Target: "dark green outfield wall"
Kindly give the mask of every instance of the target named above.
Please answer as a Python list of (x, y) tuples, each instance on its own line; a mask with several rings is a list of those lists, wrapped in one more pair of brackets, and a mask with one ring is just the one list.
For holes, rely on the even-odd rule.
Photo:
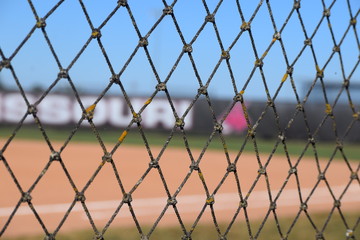
[[(291, 102), (275, 102), (277, 118), (272, 108), (267, 106), (267, 102), (255, 101), (250, 101), (245, 103), (248, 112), (251, 125), (257, 124), (256, 135), (261, 138), (269, 139), (278, 137), (279, 132), (283, 132), (288, 139), (308, 139), (309, 135), (315, 135), (315, 139), (334, 141), (338, 135), (339, 139), (354, 142), (360, 142), (360, 121), (354, 117), (349, 105), (338, 103), (333, 109), (333, 118), (327, 116), (325, 104), (317, 102), (307, 103), (303, 106), (304, 113), (296, 110), (296, 104)], [(75, 125), (82, 116), (82, 111), (75, 97), (62, 94), (50, 94), (36, 106), (38, 112), (37, 115), (43, 124), (60, 127)], [(211, 109), (204, 96), (198, 99), (184, 118), (186, 131), (202, 134), (210, 134), (214, 128), (215, 117), (219, 123), (231, 106), (232, 101), (218, 100), (211, 100)], [(128, 105), (124, 98), (112, 96), (106, 96), (96, 105), (93, 122), (98, 126), (105, 126), (117, 128), (126, 128), (133, 117)], [(141, 114), (143, 127), (148, 129), (169, 130), (174, 126), (175, 120), (174, 114), (167, 99), (156, 96)], [(0, 125), (17, 124), (26, 113), (28, 108), (22, 97), (17, 93), (0, 93)], [(241, 105), (237, 103), (232, 109), (223, 124), (223, 133), (228, 134), (247, 134), (247, 125)], [(171, 101), (179, 117), (183, 116), (193, 99), (176, 98)], [(137, 113), (148, 99), (141, 97), (133, 97), (130, 102)], [(85, 108), (93, 104), (97, 97), (88, 95), (80, 97)], [(30, 103), (38, 101), (38, 96), (28, 93), (26, 95)], [(34, 124), (33, 118), (29, 115), (23, 124)], [(89, 125), (85, 121), (83, 125)]]

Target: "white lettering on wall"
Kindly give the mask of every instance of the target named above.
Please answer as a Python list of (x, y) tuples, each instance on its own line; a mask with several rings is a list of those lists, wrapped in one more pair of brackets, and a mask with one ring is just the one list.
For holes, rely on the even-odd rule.
[[(106, 123), (106, 112), (107, 110), (105, 101), (101, 101), (97, 103), (94, 113), (93, 121), (95, 125), (102, 125)], [(81, 108), (76, 99), (74, 99), (73, 106), (73, 117), (75, 122), (79, 121), (83, 113)], [(85, 97), (81, 97), (81, 102), (86, 110), (89, 106), (93, 105), (97, 98), (94, 96), (83, 96)], [(82, 124), (85, 126), (90, 126), (89, 122), (85, 119)]]
[[(18, 122), (22, 119), (27, 112), (28, 110), (26, 103), (21, 95), (17, 93), (10, 93), (12, 94), (8, 94), (4, 95), (3, 100), (3, 111), (4, 109), (3, 117), (4, 121), (13, 123)], [(28, 116), (25, 120), (24, 123), (28, 123), (34, 121), (32, 116)], [(31, 102), (34, 100), (32, 95), (27, 95), (27, 99)]]
[[(77, 123), (81, 118), (83, 113), (76, 99), (65, 95), (48, 94), (37, 106), (37, 115), (43, 124), (56, 125), (64, 125)], [(97, 103), (94, 113), (93, 121), (96, 126), (107, 125), (118, 127), (127, 127), (131, 121), (133, 117), (131, 110), (124, 98), (116, 97), (104, 97), (101, 101)], [(142, 122), (142, 126), (146, 128), (156, 128), (161, 127), (167, 129), (173, 128), (175, 124), (175, 117), (167, 99), (155, 99), (147, 106), (141, 114)], [(28, 108), (22, 96), (18, 93), (0, 93), (0, 122), (17, 123), (23, 118), (26, 113)], [(190, 100), (182, 100), (174, 99), (173, 103), (179, 117), (183, 115), (190, 103)], [(131, 98), (131, 103), (133, 108), (136, 113), (145, 105), (146, 98)], [(85, 109), (93, 104), (96, 100), (96, 96), (82, 96), (81, 100)], [(192, 127), (193, 115), (191, 110), (185, 118), (185, 128), (189, 129)], [(29, 103), (32, 104), (39, 98), (31, 94), (26, 94)], [(35, 122), (30, 114), (26, 119), (24, 123), (30, 123)], [(83, 120), (83, 126), (89, 126), (88, 120)], [(132, 127), (137, 126), (134, 123)]]
[(70, 110), (72, 105), (70, 100), (68, 97), (60, 95), (49, 95), (37, 106), (38, 112), (38, 116), (44, 124), (53, 124), (58, 125), (65, 124), (69, 124), (71, 120), (71, 114)]
[(149, 128), (155, 128), (159, 126), (159, 125), (163, 127), (164, 128), (169, 129), (173, 127), (175, 122), (175, 120), (174, 115), (170, 106), (167, 100), (162, 100), (156, 99), (151, 102), (143, 113), (147, 115), (142, 117), (144, 122), (144, 125)]
[(126, 102), (119, 98), (110, 98), (108, 101), (109, 110), (108, 113), (109, 121), (110, 125), (118, 127), (123, 127), (127, 126), (130, 122), (132, 118), (132, 114), (129, 108), (126, 103)]

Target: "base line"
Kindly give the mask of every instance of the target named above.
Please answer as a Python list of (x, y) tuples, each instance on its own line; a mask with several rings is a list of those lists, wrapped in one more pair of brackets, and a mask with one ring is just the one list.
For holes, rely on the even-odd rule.
[[(155, 198), (142, 198), (138, 199), (134, 198), (131, 205), (137, 210), (136, 215), (148, 215), (158, 211), (160, 209), (164, 208), (167, 203), (167, 197), (159, 197)], [(198, 205), (204, 203), (205, 205), (206, 195), (189, 195), (179, 196), (176, 198), (178, 203), (185, 212), (193, 212), (198, 210)], [(121, 200), (112, 200), (108, 201), (93, 201), (85, 202), (91, 213), (93, 213), (95, 218), (101, 218), (101, 212), (107, 212), (112, 210), (119, 206)], [(234, 204), (239, 204), (239, 193), (221, 193), (215, 195), (215, 204), (217, 210), (226, 210), (234, 207)], [(262, 191), (255, 191), (250, 194), (248, 201), (248, 208), (265, 208), (269, 206), (269, 202), (268, 191), (264, 190)], [(277, 202), (277, 204), (283, 206), (300, 206), (300, 203), (297, 189), (284, 189)], [(69, 208), (71, 204), (69, 203), (64, 203), (60, 204), (33, 205), (38, 214), (48, 214), (65, 213)], [(310, 198), (311, 204), (332, 204), (334, 201), (329, 192), (328, 188), (323, 187), (321, 188), (317, 188), (311, 199)], [(345, 199), (340, 202), (358, 202), (360, 206), (360, 188), (352, 184), (345, 195)], [(34, 214), (32, 210), (27, 206), (20, 206), (14, 215), (19, 216), (25, 216)], [(5, 207), (0, 209), (0, 217), (9, 217), (14, 210), (14, 207)], [(76, 204), (70, 212), (85, 212), (81, 204)], [(347, 187), (343, 185), (331, 188), (333, 192), (340, 193)], [(304, 201), (312, 189), (310, 188), (301, 189)], [(126, 218), (129, 213), (123, 212), (119, 215)], [(275, 197), (279, 190), (271, 191), (273, 197)]]

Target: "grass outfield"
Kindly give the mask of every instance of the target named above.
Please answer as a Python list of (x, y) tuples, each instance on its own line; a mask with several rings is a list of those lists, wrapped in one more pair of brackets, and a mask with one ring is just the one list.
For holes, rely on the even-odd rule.
[[(336, 144), (333, 142), (316, 142), (316, 150), (319, 157), (329, 159), (336, 149)], [(44, 139), (37, 127), (23, 126), (16, 135), (16, 138), (27, 139)], [(163, 146), (169, 136), (165, 133), (153, 132), (145, 130), (145, 134), (150, 146)], [(64, 142), (70, 134), (71, 130), (67, 129), (46, 128), (47, 134), (52, 141), (60, 141)], [(83, 142), (98, 142), (91, 129), (81, 128), (75, 134), (72, 141)], [(304, 150), (307, 142), (298, 140), (287, 140), (286, 143), (288, 151), (292, 156), (299, 156)], [(122, 133), (115, 130), (98, 128), (100, 135), (103, 141), (110, 144), (115, 144)], [(343, 147), (347, 159), (352, 160), (360, 160), (360, 149), (358, 144), (346, 142)], [(202, 135), (189, 134), (187, 135), (190, 148), (202, 149), (208, 140), (208, 136)], [(230, 151), (239, 151), (244, 141), (244, 136), (225, 136), (226, 145)], [(257, 146), (260, 154), (271, 153), (275, 147), (276, 140), (269, 140), (257, 139)], [(140, 145), (145, 145), (137, 129), (132, 129), (124, 140), (123, 144)], [(175, 133), (169, 144), (172, 147), (184, 147), (184, 141), (181, 133)], [(217, 134), (209, 144), (209, 149), (224, 149), (220, 138)], [(7, 139), (12, 133), (15, 127), (0, 127), (0, 138)], [(254, 152), (254, 144), (249, 140), (243, 150), (247, 152)], [(315, 152), (310, 144), (304, 156), (313, 157)], [(283, 155), (285, 154), (283, 145), (280, 143), (275, 153)], [(340, 151), (336, 151), (335, 158), (339, 160), (343, 158)]]
[[(359, 215), (355, 213), (350, 214), (345, 213), (347, 223), (351, 229), (357, 224), (357, 226), (352, 234), (356, 238), (347, 238), (346, 233), (347, 229), (339, 214), (335, 211), (323, 232), (324, 236), (326, 240), (357, 239), (360, 235)], [(315, 239), (316, 232), (304, 214), (303, 213), (288, 235), (288, 240), (298, 240)], [(111, 228), (104, 234), (104, 239), (109, 240), (140, 240), (140, 235), (136, 227), (122, 228)], [(179, 227), (159, 227), (151, 234), (150, 239), (160, 240), (181, 239), (183, 233)], [(218, 235), (213, 225), (198, 225), (192, 234), (192, 240), (219, 240)], [(258, 236), (258, 240), (265, 240), (281, 239), (277, 228), (273, 218), (269, 218)], [(249, 239), (249, 235), (245, 222), (236, 222), (227, 235), (227, 240)], [(94, 238), (94, 232), (90, 230), (78, 231), (65, 234), (60, 234), (56, 235), (56, 240), (89, 240)], [(322, 229), (328, 215), (320, 214), (315, 215), (311, 215), (312, 221), (317, 224), (318, 229)], [(281, 218), (280, 222), (284, 236), (295, 218)], [(34, 240), (43, 239), (43, 236), (28, 236), (12, 238), (3, 238), (3, 240)], [(261, 223), (260, 221), (250, 221), (253, 234), (254, 236)], [(150, 229), (144, 226), (143, 232), (147, 233)], [(223, 231), (227, 228), (220, 224), (220, 229)]]

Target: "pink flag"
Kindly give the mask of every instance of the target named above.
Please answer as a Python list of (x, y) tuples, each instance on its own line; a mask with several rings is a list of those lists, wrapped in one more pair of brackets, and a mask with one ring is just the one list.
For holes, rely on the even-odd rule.
[(246, 128), (247, 130), (247, 124), (242, 107), (240, 103), (236, 103), (235, 105), (225, 120), (223, 124), (223, 130), (224, 134), (235, 134), (242, 133)]

